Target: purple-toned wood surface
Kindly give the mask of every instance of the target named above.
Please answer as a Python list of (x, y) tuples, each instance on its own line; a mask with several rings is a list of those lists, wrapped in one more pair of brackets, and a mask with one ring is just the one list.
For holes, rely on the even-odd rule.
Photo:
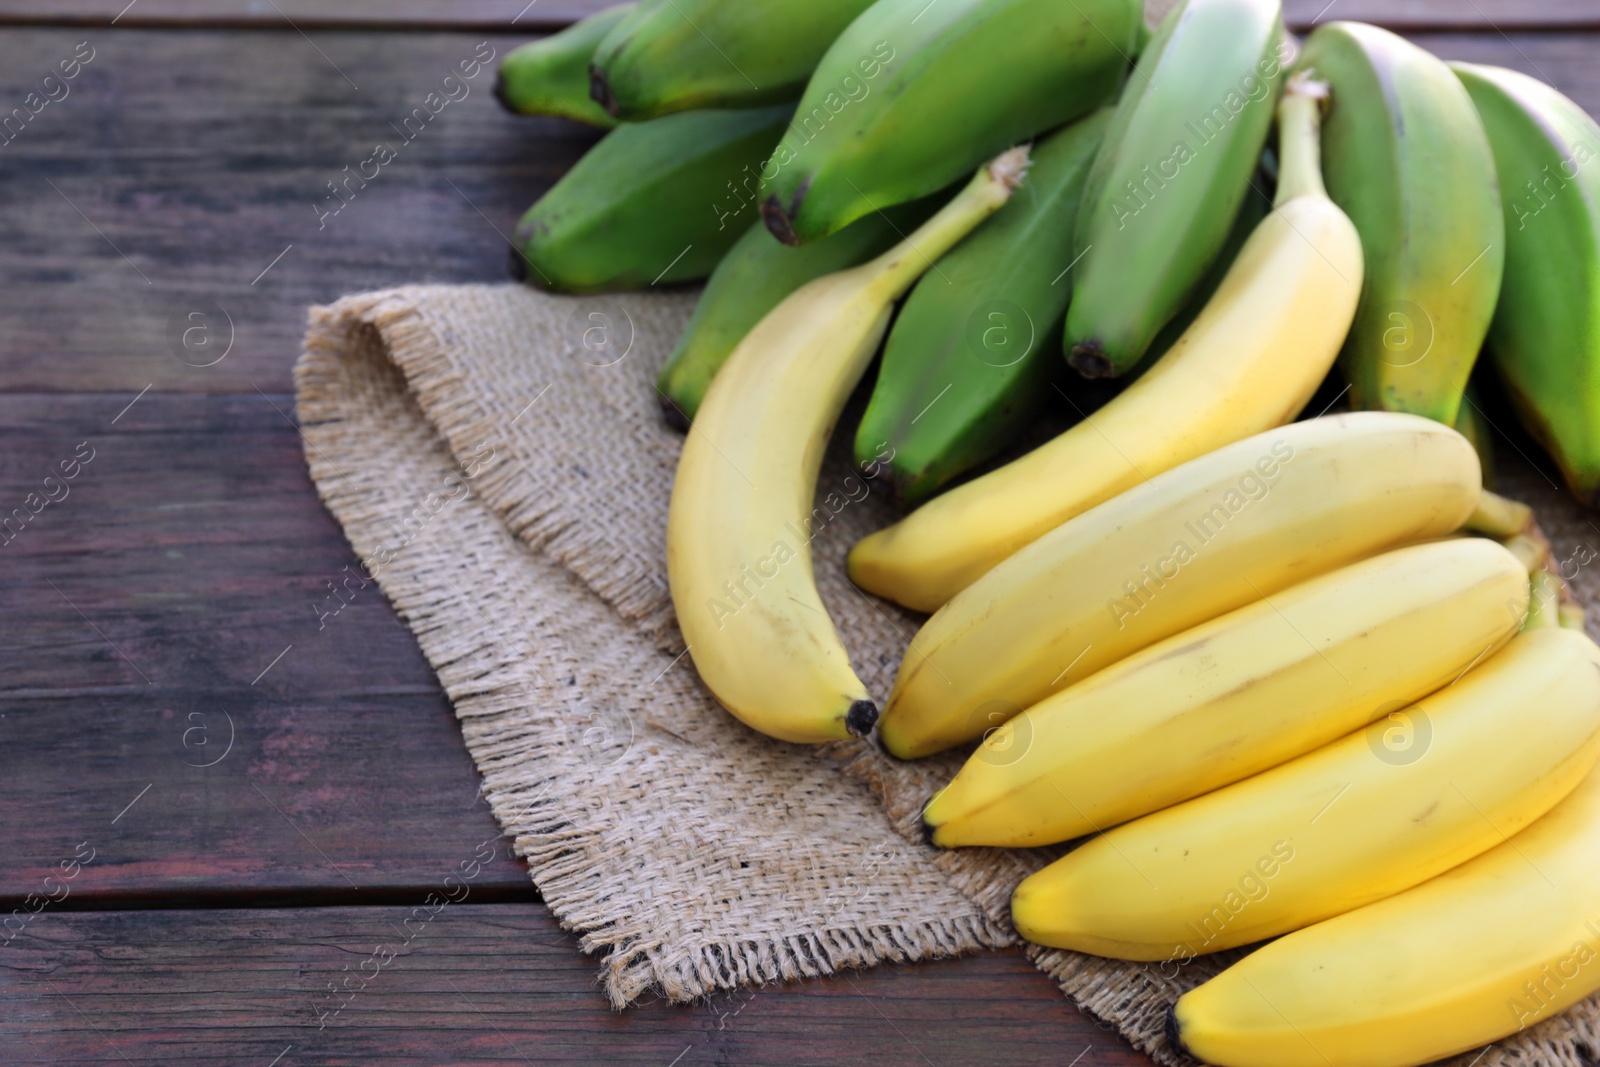
[(691, 1008), (652, 1003), (613, 1013), (593, 988), (594, 966), (537, 904), (477, 904), (469, 885), (466, 897), (435, 912), (394, 906), (287, 909), (43, 913), (0, 956), (0, 1061), (11, 1063), (217, 1064), (292, 1067), (308, 1064), (622, 1064), (656, 1067), (719, 1064), (873, 1065), (877, 1067), (1068, 1064), (1131, 1067), (1147, 1062), (1116, 1036), (1083, 1020), (1043, 975), (1014, 952), (877, 970), (749, 992), (722, 994)]
[[(610, 5), (612, 0), (323, 0), (134, 0), (0, 0), (0, 21), (38, 24), (43, 21), (85, 25), (108, 24), (114, 19), (124, 26), (221, 26), (275, 29), (290, 26), (305, 28), (368, 26), (379, 28), (444, 29), (554, 28)], [(1286, 18), (1293, 28), (1304, 29), (1320, 21), (1351, 19), (1410, 29), (1450, 27), (1481, 30), (1600, 26), (1600, 11), (1588, 0), (1285, 0)]]

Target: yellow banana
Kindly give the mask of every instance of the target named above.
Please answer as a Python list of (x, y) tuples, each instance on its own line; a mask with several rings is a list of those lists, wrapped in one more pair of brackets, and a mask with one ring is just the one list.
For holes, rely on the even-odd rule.
[(1401, 548), (1322, 576), (1162, 641), (1041, 702), (991, 732), (951, 783), (930, 801), (923, 814), (935, 845), (1035, 846), (1080, 837), (1219, 788), (1311, 751), (1447, 685), (1514, 635), (1528, 604), (1528, 568), (1498, 542), (1468, 537)]
[(1006, 201), (1027, 170), (1026, 146), (1005, 152), (981, 170), (968, 186), (908, 239), (866, 264), (815, 279), (788, 296), (745, 336), (713, 382), (681, 452), (669, 510), (667, 537), (668, 576), (677, 616), (693, 662), (709, 689), (730, 712), (755, 729), (787, 741), (816, 742), (869, 733), (878, 711), (857, 676), (815, 589), (809, 546), (811, 509), (823, 452), (840, 411), (878, 347), (895, 301), (930, 264)]
[(933, 611), (1015, 551), (1059, 524), (1174, 466), (1296, 417), (1332, 365), (1355, 313), (1363, 276), (1360, 241), (1353, 225), (1323, 190), (1318, 160), (1318, 87), (1303, 79), (1291, 83), (1281, 107), (1282, 169), (1274, 209), (1250, 236), (1212, 298), (1167, 354), (1123, 393), (1061, 436), (1002, 468), (936, 498), (897, 524), (861, 540), (850, 554), (850, 575), (859, 587), (920, 611)]
[(1442, 536), (1458, 527), (1474, 510), (1481, 489), (1478, 461), (1469, 443), (1452, 429), (1414, 415), (1365, 412), (1315, 419), (1259, 434), (1174, 468), (1056, 528), (1007, 559), (940, 609), (918, 632), (902, 663), (879, 728), (884, 745), (902, 759), (926, 755), (971, 739), (1051, 694), (1155, 642), (1310, 578), (1400, 544)]
[(1371, 726), (1262, 774), (1116, 828), (1025, 880), (1014, 893), (1011, 915), (1021, 935), (1042, 944), (1126, 959), (1175, 961), (1276, 936), (1392, 896), (1485, 852), (1540, 817), (1574, 788), (1600, 757), (1600, 650), (1582, 633), (1557, 627), (1527, 630), (1460, 681)]
[(1488, 852), (1412, 890), (1312, 926), (1271, 943), (1180, 998), (1167, 1022), (1171, 1043), (1208, 1063), (1241, 1067), (1413, 1067), (1494, 1042), (1551, 1016), (1600, 988), (1600, 774), (1597, 770), (1539, 821)]

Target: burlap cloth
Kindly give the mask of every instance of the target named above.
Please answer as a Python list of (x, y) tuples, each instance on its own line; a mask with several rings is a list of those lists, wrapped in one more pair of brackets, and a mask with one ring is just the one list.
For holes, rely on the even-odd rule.
[[(862, 741), (810, 749), (768, 740), (734, 721), (702, 689), (675, 628), (665, 574), (664, 525), (680, 436), (662, 426), (652, 381), (694, 307), (693, 292), (557, 298), (514, 286), (418, 286), (360, 295), (314, 310), (295, 382), (311, 477), (369, 571), (411, 628), (453, 702), (490, 803), (556, 918), (602, 960), (601, 985), (618, 1008), (653, 990), (681, 1002), (726, 989), (1015, 944), (1006, 909), (1011, 888), (1054, 853), (995, 850), (936, 851), (922, 844), (916, 816), (923, 801), (959, 767), (960, 755), (902, 765)], [(892, 520), (889, 504), (852, 481), (839, 433), (818, 489), (848, 500), (813, 543), (820, 590), (870, 690), (883, 696), (919, 618), (854, 590), (841, 563), (854, 540)], [(1075, 1001), (1164, 1064), (1188, 1063), (1162, 1037), (1165, 1007), (1237, 955), (1163, 968), (1029, 948), (1030, 957)], [(1600, 1045), (1600, 1003), (1593, 999), (1483, 1053), (1478, 1065), (1591, 1064)], [(1538, 505), (1561, 560), (1600, 534), (1541, 474), (1511, 455), (1501, 488)], [(1592, 566), (1575, 581), (1588, 604), (1598, 588)]]

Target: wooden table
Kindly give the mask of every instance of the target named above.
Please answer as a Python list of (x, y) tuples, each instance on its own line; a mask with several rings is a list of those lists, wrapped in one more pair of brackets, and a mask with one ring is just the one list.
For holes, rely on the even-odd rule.
[[(409, 280), (488, 281), (505, 277), (504, 232), (595, 137), (563, 122), (508, 117), (491, 100), (487, 74), (334, 218), (317, 217), (326, 191), (483, 40), (498, 52), (584, 11), (590, 0), (0, 0), (0, 116), (22, 102), (63, 59), (88, 57), (71, 86), (0, 145), (0, 519), (0, 606), (0, 914), (29, 914), (0, 935), (0, 1063), (256, 1064), (481, 1063), (1133, 1064), (1149, 1062), (1076, 1010), (1016, 952), (860, 973), (674, 1007), (655, 1002), (615, 1015), (596, 989), (595, 966), (552, 921), (482, 801), (450, 707), (407, 629), (375, 590), (320, 626), (315, 607), (354, 555), (308, 483), (289, 381), (308, 304)], [(1405, 28), (1443, 56), (1506, 64), (1544, 77), (1599, 112), (1597, 0), (1336, 0), (1323, 17), (1375, 17)], [(462, 860), (492, 853), (464, 900), (445, 909), (343, 1010), (328, 991), (371, 953)], [(44, 482), (63, 460), (88, 458), (68, 484)], [(1303, 30), (1322, 3), (1293, 1), (1290, 16)], [(29, 493), (57, 498), (33, 514)]]

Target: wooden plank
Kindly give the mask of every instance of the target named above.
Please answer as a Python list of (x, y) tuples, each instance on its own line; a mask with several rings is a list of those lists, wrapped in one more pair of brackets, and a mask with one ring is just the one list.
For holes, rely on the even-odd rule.
[[(468, 897), (423, 921), (426, 911), (384, 907), (294, 910), (43, 913), (0, 954), (0, 1032), (8, 1062), (123, 1063), (346, 1064), (635, 1064), (657, 1067), (736, 1063), (927, 1067), (928, 1063), (1007, 1065), (1074, 1063), (1081, 1067), (1129, 1067), (1150, 1062), (1080, 1013), (1015, 951), (865, 972), (715, 997), (691, 1008), (652, 1003), (615, 1014), (594, 987), (594, 966), (538, 905), (477, 905)], [(350, 977), (343, 1010), (327, 988)]]
[(356, 28), (447, 30), (533, 31), (561, 27), (620, 0), (459, 0), (270, 0), (136, 0), (130, 5), (127, 0), (0, 0), (0, 24), (107, 26), (115, 19), (117, 27), (210, 27), (282, 29), (294, 25), (303, 29)]
[[(468, 3), (457, 0), (272, 0), (137, 0), (131, 5), (125, 0), (0, 0), (0, 23), (36, 24), (109, 25), (155, 27), (200, 26), (274, 29), (292, 24), (305, 29), (372, 27), (387, 29), (547, 29), (562, 26), (610, 4), (611, 0), (478, 0)], [(1285, 0), (1286, 18), (1299, 30), (1319, 19), (1354, 19), (1405, 28), (1441, 27), (1514, 30), (1589, 27), (1600, 25), (1600, 15), (1589, 0), (1333, 0)]]
[(1286, 22), (1298, 32), (1304, 32), (1321, 22), (1336, 20), (1364, 21), (1400, 30), (1463, 29), (1494, 33), (1533, 30), (1600, 28), (1600, 12), (1590, 0), (1284, 0)]
[[(492, 66), (446, 89), (443, 79), (478, 55), (500, 55), (520, 39), (448, 34), (323, 33), (310, 40), (293, 33), (138, 31), (93, 35), (92, 54), (63, 100), (45, 106), (0, 152), (0, 277), (8, 282), (0, 319), (8, 356), (0, 370), (0, 390), (66, 389), (225, 392), (287, 392), (309, 305), (357, 291), (412, 281), (509, 281), (505, 238), (519, 216), (598, 136), (575, 123), (510, 116), (491, 98)], [(29, 29), (0, 34), (0, 102), (20, 102), (85, 36), (64, 30)], [(436, 90), (461, 96), (426, 122), (403, 123)], [(398, 154), (363, 186), (358, 171), (381, 141)], [(183, 348), (185, 315), (200, 312), (210, 347)], [(330, 190), (334, 181), (350, 183), (343, 208)]]
[[(355, 573), (356, 558), (309, 483), (288, 396), (177, 397), (118, 395), (0, 396), (0, 520), (0, 550), (6, 581), (0, 609), (0, 824), (6, 828), (0, 897), (7, 912), (86, 841), (96, 854), (72, 885), (75, 903), (152, 898), (287, 900), (417, 899), (483, 841), (496, 850), (478, 885), (499, 899), (533, 899), (531, 882), (477, 793), (478, 779), (448, 702), (410, 633), (375, 587), (346, 586), (350, 602), (336, 612), (327, 585)], [(53, 494), (53, 504), (28, 503), (29, 493)]]

